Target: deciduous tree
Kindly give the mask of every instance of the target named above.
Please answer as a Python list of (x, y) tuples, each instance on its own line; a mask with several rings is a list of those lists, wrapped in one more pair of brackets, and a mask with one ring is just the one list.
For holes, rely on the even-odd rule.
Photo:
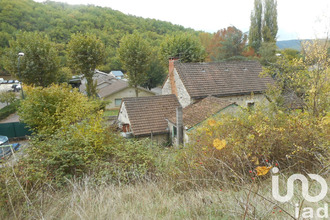
[(275, 0), (264, 0), (264, 9), (263, 24), (262, 31), (263, 41), (266, 42), (276, 42), (277, 32), (278, 32), (277, 17), (277, 1)]
[(74, 68), (75, 72), (83, 74), (87, 81), (86, 87), (86, 91), (88, 96), (96, 96), (96, 85), (94, 85), (93, 78), (94, 73), (97, 66), (102, 64), (105, 57), (105, 48), (103, 43), (95, 35), (87, 33), (85, 34), (80, 33), (76, 34), (73, 34), (70, 41), (68, 45), (69, 64)]
[(202, 45), (198, 38), (190, 34), (179, 34), (177, 35), (167, 36), (160, 46), (160, 51), (163, 58), (167, 62), (169, 58), (179, 58), (181, 62), (199, 62), (204, 61), (206, 56), (205, 49)]
[(151, 57), (151, 49), (147, 41), (143, 39), (141, 35), (137, 33), (132, 34), (124, 36), (122, 40), (118, 49), (118, 55), (124, 67), (127, 71), (128, 81), (129, 79), (129, 85), (135, 88), (136, 97), (138, 97), (138, 86), (146, 83), (147, 77), (147, 72), (149, 64)]
[(216, 61), (222, 60), (235, 57), (241, 56), (245, 47), (246, 47), (247, 36), (240, 31), (240, 30), (233, 26), (231, 26), (220, 30), (216, 33), (214, 35), (212, 39), (212, 42), (208, 50), (209, 51), (211, 60)]
[(249, 33), (249, 46), (253, 47), (258, 53), (261, 46), (262, 46), (262, 42), (269, 43), (275, 43), (277, 35), (278, 30), (277, 19), (277, 0), (254, 0), (254, 9), (251, 14), (251, 21)]
[(262, 4), (262, 0), (255, 0), (254, 3), (254, 9), (251, 13), (250, 21), (251, 19), (251, 21), (249, 33), (249, 45), (255, 49), (257, 51), (258, 51), (261, 45), (262, 39), (262, 11), (263, 9)]
[[(51, 42), (48, 37), (36, 32), (34, 33), (22, 32), (17, 35), (17, 39), (10, 41), (10, 48), (7, 49), (5, 59), (5, 69), (22, 81), (22, 82), (33, 85), (46, 87), (47, 86), (58, 81), (59, 60), (57, 54), (54, 43)], [(20, 58), (20, 64), (18, 65), (18, 53), (22, 52), (26, 55)], [(18, 74), (18, 66), (20, 72)]]

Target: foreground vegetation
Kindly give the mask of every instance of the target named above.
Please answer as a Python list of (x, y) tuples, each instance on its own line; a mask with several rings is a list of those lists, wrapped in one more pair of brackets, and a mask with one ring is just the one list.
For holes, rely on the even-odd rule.
[[(22, 158), (15, 164), (1, 169), (0, 186), (0, 214), (5, 219), (27, 219), (38, 218), (55, 219), (162, 218), (185, 218), (194, 219), (198, 218), (243, 219), (294, 219), (296, 202), (301, 207), (309, 206), (317, 209), (323, 203), (305, 204), (298, 187), (292, 202), (283, 204), (274, 200), (271, 195), (270, 172), (260, 173), (260, 168), (268, 171), (271, 166), (278, 167), (281, 171), (281, 184), (285, 186), (287, 177), (293, 173), (317, 173), (328, 180), (329, 164), (329, 115), (314, 116), (307, 112), (285, 112), (271, 105), (267, 108), (260, 106), (254, 110), (244, 109), (235, 116), (225, 115), (208, 120), (195, 131), (193, 141), (184, 148), (175, 149), (158, 146), (148, 140), (127, 140), (119, 137), (115, 131), (102, 122), (102, 111), (97, 108), (90, 108), (91, 112), (84, 119), (76, 118), (77, 122), (68, 118), (63, 121), (57, 120), (63, 125), (56, 127), (39, 120), (43, 126), (39, 127), (34, 124), (35, 132), (28, 148), (23, 151), (27, 156)], [(72, 107), (75, 103), (63, 101), (69, 98), (58, 93), (70, 92), (78, 101), (81, 94), (68, 91), (65, 86), (31, 90), (27, 90), (27, 98), (20, 104), (25, 107), (25, 122), (29, 123), (28, 104), (35, 101), (38, 94), (40, 100), (48, 100), (46, 107), (39, 103), (40, 107), (49, 109), (49, 116), (42, 113), (44, 118), (52, 119), (57, 116), (56, 110), (62, 107), (61, 112), (78, 111)], [(63, 103), (51, 114), (52, 105), (51, 101)], [(319, 185), (312, 185), (310, 190), (316, 195), (319, 191)], [(85, 100), (90, 106), (95, 106), (95, 101)], [(55, 94), (58, 99), (50, 99)]]
[[(20, 155), (14, 155), (12, 160), (3, 164), (0, 177), (0, 214), (3, 219), (28, 219), (39, 218), (62, 219), (155, 218), (193, 218), (252, 219), (296, 219), (296, 203), (300, 211), (307, 206), (316, 209), (323, 206), (328, 197), (317, 203), (309, 204), (301, 198), (300, 187), (294, 187), (297, 192), (291, 201), (283, 204), (275, 201), (270, 194), (271, 190), (270, 171), (273, 166), (280, 170), (280, 178), (284, 187), (290, 175), (296, 173), (306, 174), (315, 173), (329, 180), (330, 132), (329, 95), (329, 58), (326, 45), (306, 43), (304, 57), (300, 59), (283, 57), (274, 65), (268, 68), (265, 73), (273, 74), (276, 81), (266, 94), (270, 104), (264, 106), (258, 105), (253, 108), (241, 109), (233, 115), (229, 114), (216, 116), (206, 121), (193, 131), (189, 143), (184, 147), (176, 149), (159, 146), (147, 139), (141, 140), (128, 140), (119, 136), (115, 128), (108, 125), (104, 119), (104, 103), (100, 100), (83, 95), (66, 84), (57, 85), (53, 84), (47, 87), (25, 87), (26, 95), (25, 99), (20, 101), (18, 112), (22, 121), (32, 129), (33, 133), (28, 146)], [(302, 102), (298, 109), (290, 108), (283, 97), (289, 92)], [(311, 184), (310, 191), (315, 196), (320, 190), (319, 184)]]
[[(17, 207), (11, 211), (11, 215), (4, 217), (8, 219), (70, 219), (243, 219), (244, 215), (247, 219), (276, 219), (280, 220), (289, 219), (293, 219), (295, 210), (294, 202), (304, 201), (299, 191), (297, 191), (293, 199), (293, 203), (280, 204), (272, 198), (270, 181), (266, 181), (251, 188), (249, 185), (245, 185), (236, 190), (231, 187), (219, 187), (222, 183), (218, 181), (218, 186), (199, 187), (192, 190), (177, 190), (175, 181), (156, 181), (140, 182), (133, 184), (112, 184), (108, 183), (96, 187), (88, 177), (80, 181), (68, 181), (68, 187), (55, 191), (51, 188), (46, 188), (42, 191), (37, 192), (33, 205)], [(306, 204), (315, 210), (323, 205), (322, 203)], [(320, 191), (314, 187), (312, 191)], [(253, 192), (249, 196), (249, 189)], [(249, 207), (245, 215), (247, 205)], [(325, 201), (330, 199), (326, 196)]]

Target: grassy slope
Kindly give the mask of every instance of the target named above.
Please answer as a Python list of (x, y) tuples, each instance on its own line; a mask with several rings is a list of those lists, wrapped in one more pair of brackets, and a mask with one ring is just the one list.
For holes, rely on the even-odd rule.
[[(213, 186), (201, 187), (200, 186), (193, 190), (180, 190), (177, 188), (179, 183), (167, 181), (140, 183), (128, 185), (106, 185), (102, 187), (93, 187), (87, 178), (83, 183), (71, 183), (70, 187), (54, 193), (50, 190), (46, 190), (43, 194), (40, 194), (39, 204), (35, 203), (30, 212), (29, 216), (19, 214), (23, 210), (18, 210), (10, 216), (6, 216), (5, 219), (13, 219), (15, 214), (18, 219), (24, 218), (25, 219), (41, 218), (50, 219), (243, 219), (244, 214), (247, 219), (293, 219), (295, 209), (294, 204), (298, 202), (303, 202), (300, 191), (300, 187), (295, 188), (297, 191), (292, 201), (284, 204), (277, 202), (272, 198), (271, 191), (271, 183), (270, 178), (259, 184), (247, 185), (243, 188), (222, 188)], [(302, 207), (311, 207), (315, 210), (323, 205), (322, 201), (328, 201), (330, 195), (319, 203), (308, 204), (305, 201)], [(319, 190), (318, 186), (313, 184), (310, 191), (318, 194)], [(246, 204), (248, 204), (248, 208), (246, 212)], [(281, 186), (285, 186), (283, 181)]]

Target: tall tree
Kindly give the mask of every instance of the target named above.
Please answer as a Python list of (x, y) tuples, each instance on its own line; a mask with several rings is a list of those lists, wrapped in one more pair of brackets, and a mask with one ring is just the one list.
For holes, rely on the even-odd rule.
[(249, 33), (249, 46), (253, 47), (256, 50), (254, 51), (258, 51), (261, 45), (262, 39), (262, 13), (263, 9), (262, 4), (262, 0), (255, 0), (254, 3), (254, 9), (251, 13), (251, 18), (250, 16), (251, 22)]
[(158, 54), (154, 51), (151, 59), (150, 64), (146, 72), (147, 76), (146, 75), (147, 79), (146, 82), (140, 86), (142, 86), (147, 88), (150, 90), (155, 87), (162, 84), (166, 76), (166, 70), (167, 70), (162, 63), (162, 62), (160, 59)]
[[(36, 32), (22, 32), (17, 35), (16, 41), (10, 41), (10, 46), (7, 50), (4, 57), (5, 59), (5, 69), (25, 83), (45, 87), (49, 85), (58, 81), (59, 60), (56, 49), (55, 45), (50, 41), (48, 37)], [(24, 56), (18, 58), (18, 53), (24, 52)]]
[(94, 35), (89, 33), (85, 34), (79, 33), (77, 34), (73, 34), (69, 43), (68, 46), (69, 64), (74, 68), (76, 72), (83, 74), (87, 81), (86, 87), (86, 91), (88, 96), (96, 96), (96, 86), (93, 81), (93, 77), (95, 70), (97, 66), (102, 64), (105, 57), (105, 48), (103, 42)]
[(277, 1), (275, 0), (264, 0), (264, 9), (263, 24), (262, 31), (263, 41), (266, 42), (276, 42), (277, 32), (278, 32), (277, 17)]
[(160, 46), (160, 51), (162, 56), (164, 60), (168, 61), (169, 58), (174, 57), (178, 58), (183, 62), (197, 62), (204, 61), (206, 56), (205, 50), (200, 41), (197, 37), (190, 34), (181, 34), (177, 35), (167, 36), (163, 41)]
[(132, 33), (134, 34), (124, 36), (121, 41), (120, 46), (117, 51), (120, 59), (123, 65), (125, 70), (127, 70), (128, 80), (130, 86), (135, 88), (136, 97), (138, 97), (138, 86), (144, 84), (147, 79), (147, 69), (148, 69), (151, 56), (151, 50), (150, 46), (147, 41), (143, 39), (141, 35), (137, 33)]
[(277, 0), (254, 0), (254, 9), (251, 14), (251, 22), (249, 34), (249, 46), (253, 48), (258, 54), (263, 42), (268, 43), (275, 43), (277, 35), (278, 30), (277, 19)]

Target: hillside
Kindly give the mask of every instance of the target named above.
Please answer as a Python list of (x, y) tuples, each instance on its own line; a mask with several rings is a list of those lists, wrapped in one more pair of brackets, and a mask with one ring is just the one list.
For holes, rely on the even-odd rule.
[[(0, 0), (0, 55), (4, 48), (9, 46), (9, 40), (14, 38), (19, 31), (38, 31), (46, 34), (55, 42), (59, 44), (64, 44), (68, 42), (72, 33), (89, 31), (96, 34), (106, 45), (109, 57), (114, 57), (115, 51), (119, 44), (120, 39), (126, 34), (135, 31), (142, 33), (147, 40), (154, 46), (158, 46), (160, 42), (166, 34), (171, 34), (177, 32), (183, 32), (198, 33), (193, 30), (185, 28), (179, 25), (174, 25), (170, 22), (166, 22), (153, 19), (146, 19), (130, 15), (126, 15), (110, 8), (104, 8), (95, 6), (71, 5), (49, 1), (45, 3), (38, 3), (31, 0)], [(115, 59), (106, 61), (115, 69), (117, 64)], [(59, 45), (59, 48), (64, 47)]]
[(309, 40), (288, 40), (284, 41), (277, 41), (277, 43), (276, 43), (279, 49), (284, 49), (288, 48), (293, 49), (300, 51), (301, 49), (301, 43), (307, 41), (311, 41)]

